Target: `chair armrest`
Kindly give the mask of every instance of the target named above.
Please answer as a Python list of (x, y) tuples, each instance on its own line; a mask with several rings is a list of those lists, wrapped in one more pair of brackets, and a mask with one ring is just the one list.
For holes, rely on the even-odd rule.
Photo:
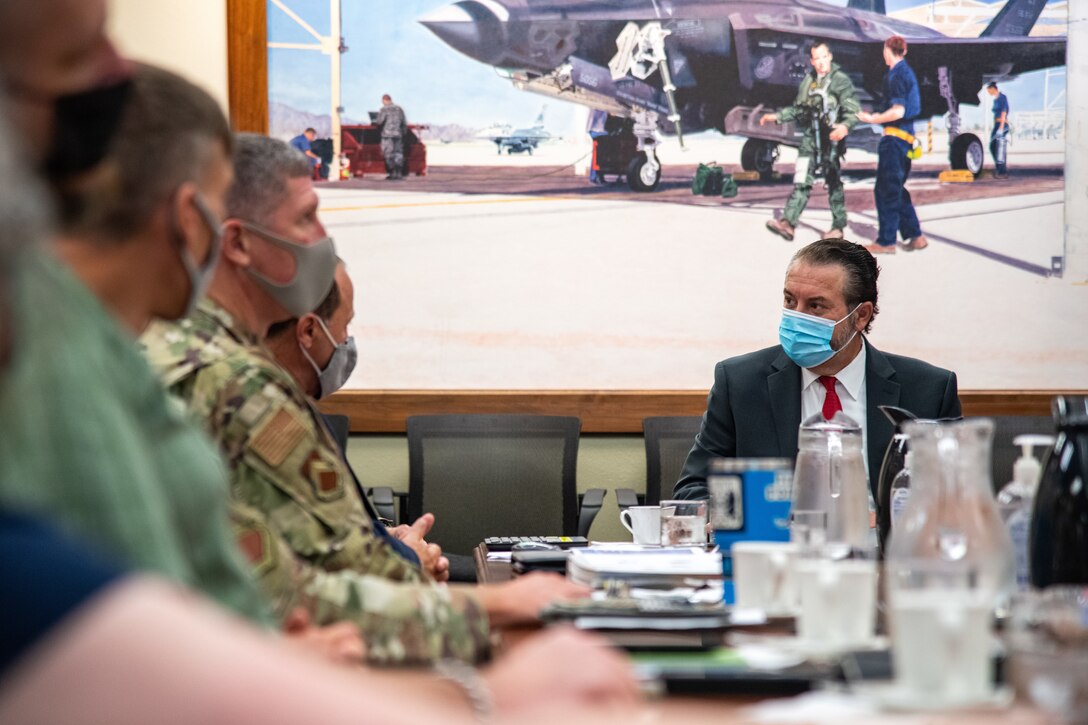
[(619, 488), (614, 491), (616, 496), (618, 508), (622, 511), (633, 506), (643, 505), (645, 498), (645, 494), (637, 494), (633, 489), (627, 488)]
[(375, 509), (380, 517), (392, 521), (395, 525), (398, 520), (395, 501), (395, 494), (392, 487), (382, 486), (367, 489), (367, 492)]
[(396, 503), (396, 516), (393, 520), (395, 524), (405, 523), (406, 520), (407, 502), (409, 495), (408, 491), (394, 491), (393, 493)]
[(606, 494), (606, 490), (602, 488), (594, 488), (586, 490), (585, 494), (579, 496), (578, 528), (577, 535), (581, 536), (588, 537), (588, 533), (594, 520), (602, 507), (604, 498)]

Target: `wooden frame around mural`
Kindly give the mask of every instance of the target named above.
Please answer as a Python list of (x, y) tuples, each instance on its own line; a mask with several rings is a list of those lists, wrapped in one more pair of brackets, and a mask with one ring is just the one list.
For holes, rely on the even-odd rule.
[[(529, 413), (580, 416), (585, 433), (641, 433), (643, 417), (662, 415), (700, 415), (706, 409), (705, 391), (646, 390), (350, 390), (335, 394), (321, 405), (323, 412), (349, 415), (353, 433), (403, 433), (408, 416), (419, 414), (464, 413)], [(267, 0), (227, 0), (228, 26), (229, 97), (232, 126), (235, 130), (268, 133)], [(1088, 391), (961, 391), (960, 395), (966, 415), (1049, 415), (1051, 398), (1062, 393), (1088, 394)]]
[[(673, 415), (702, 415), (706, 406), (706, 393), (701, 391), (649, 390), (348, 390), (336, 393), (320, 405), (324, 413), (348, 415), (353, 433), (404, 433), (407, 416), (422, 414), (479, 413), (503, 413), (571, 415), (582, 418), (583, 433), (641, 433), (643, 417)], [(1085, 391), (981, 391), (961, 390), (960, 395), (965, 416), (1049, 415), (1052, 397), (1063, 394), (1085, 395)]]
[(228, 54), (228, 84), (229, 108), (232, 127), (235, 131), (267, 134), (269, 129), (267, 33), (267, 0), (227, 0)]

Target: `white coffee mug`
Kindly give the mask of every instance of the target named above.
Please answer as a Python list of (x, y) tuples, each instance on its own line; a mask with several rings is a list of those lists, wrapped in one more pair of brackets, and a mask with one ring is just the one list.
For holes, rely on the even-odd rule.
[(868, 645), (874, 636), (875, 626), (877, 575), (876, 562), (871, 560), (833, 560), (821, 558), (798, 558), (794, 566), (800, 601), (800, 612), (798, 620), (798, 634), (806, 644), (821, 646), (833, 650), (844, 650)]
[(634, 506), (621, 511), (620, 518), (622, 525), (632, 534), (634, 543), (642, 545), (660, 545), (660, 528), (661, 508), (657, 506)]
[(785, 542), (744, 541), (733, 544), (731, 548), (733, 578), (736, 595), (736, 606), (741, 609), (760, 610), (769, 615), (791, 615), (796, 613), (799, 602), (794, 570), (794, 565), (801, 548), (797, 543)]

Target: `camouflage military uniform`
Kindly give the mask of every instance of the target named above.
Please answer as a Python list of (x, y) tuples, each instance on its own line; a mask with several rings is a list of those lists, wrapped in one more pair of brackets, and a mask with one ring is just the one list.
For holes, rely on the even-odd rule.
[(407, 128), (406, 119), (403, 109), (395, 104), (384, 105), (379, 112), (375, 122), (381, 129), (381, 147), (387, 170), (392, 177), (399, 177), (404, 175), (404, 138)]
[(231, 469), (232, 515), (239, 544), (248, 557), (263, 588), (280, 617), (296, 606), (306, 606), (320, 624), (347, 618), (361, 625), (371, 661), (420, 662), (451, 656), (475, 662), (487, 649), (487, 619), (475, 599), (434, 583), (375, 534), (352, 477), (333, 440), (304, 393), (252, 334), (240, 327), (224, 309), (206, 299), (192, 317), (177, 324), (155, 324), (143, 338), (149, 359), (169, 389), (187, 402), (190, 411), (219, 443)]

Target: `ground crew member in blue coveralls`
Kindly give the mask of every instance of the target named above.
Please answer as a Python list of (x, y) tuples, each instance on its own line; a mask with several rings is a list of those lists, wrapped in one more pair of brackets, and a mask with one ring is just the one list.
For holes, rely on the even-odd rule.
[(910, 195), (905, 186), (911, 167), (910, 153), (916, 144), (913, 121), (921, 113), (919, 87), (914, 72), (904, 60), (908, 45), (902, 36), (894, 35), (886, 39), (883, 49), (884, 59), (889, 68), (883, 80), (883, 101), (885, 110), (879, 113), (858, 112), (858, 119), (865, 123), (883, 124), (884, 135), (879, 144), (877, 177), (874, 193), (879, 222), (878, 236), (874, 243), (865, 247), (873, 254), (895, 254), (897, 243), (897, 234), (902, 237), (904, 251), (924, 250), (928, 243), (922, 232)]
[(992, 105), (993, 121), (993, 128), (991, 132), (990, 149), (995, 165), (995, 178), (1007, 178), (1007, 147), (1010, 128), (1008, 122), (1009, 104), (1006, 95), (1000, 92), (995, 82), (989, 82), (987, 86), (987, 91), (994, 100)]

